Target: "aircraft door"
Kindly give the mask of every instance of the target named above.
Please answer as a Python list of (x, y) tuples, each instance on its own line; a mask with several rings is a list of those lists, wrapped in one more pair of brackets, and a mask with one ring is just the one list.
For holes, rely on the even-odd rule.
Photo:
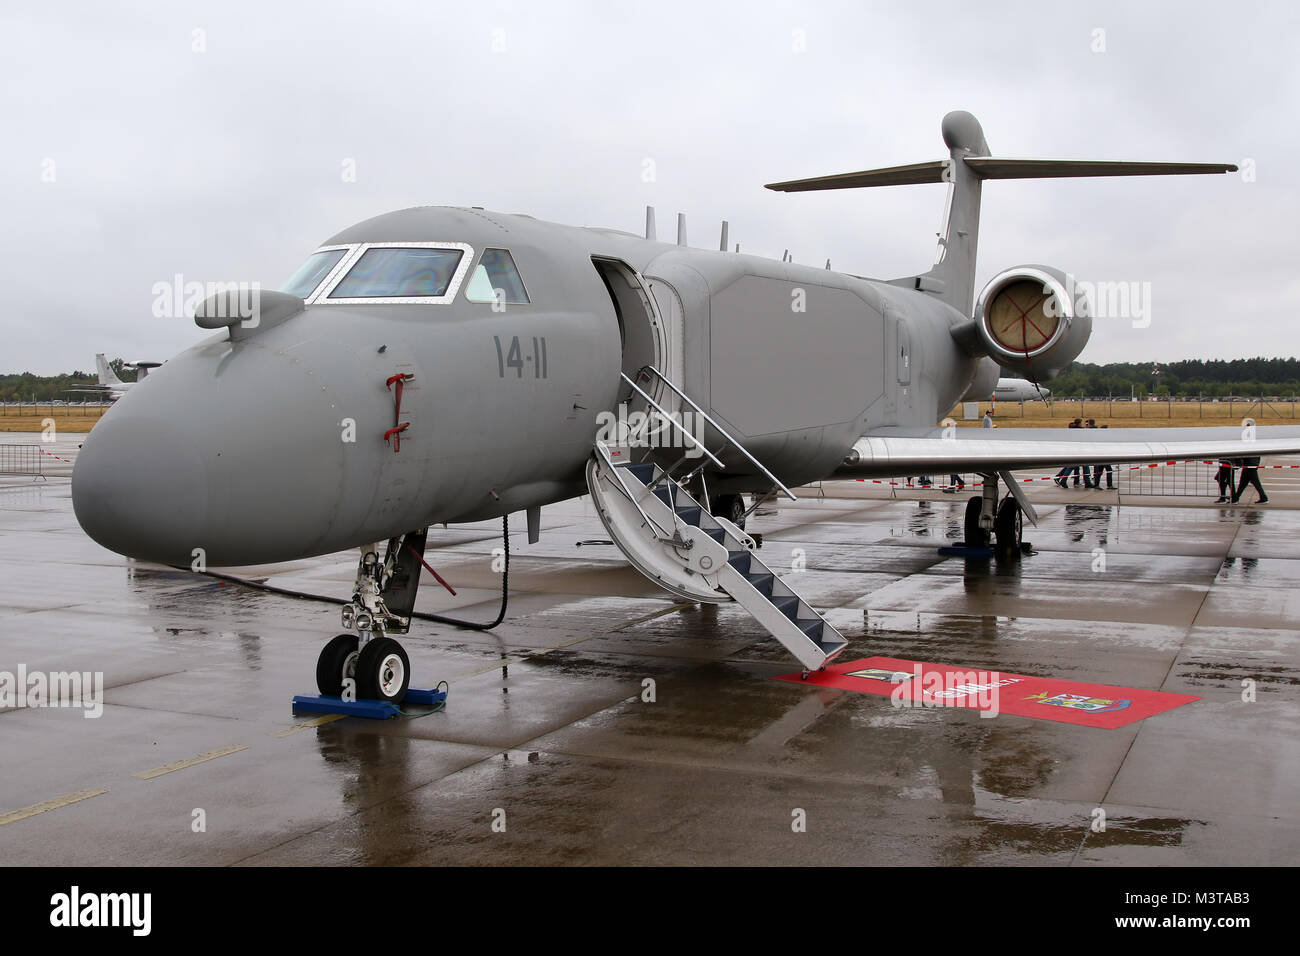
[(909, 330), (905, 322), (895, 314), (891, 316), (894, 320), (897, 331), (897, 381), (900, 386), (909, 386), (911, 382), (911, 369), (912, 353)]
[[(593, 257), (593, 263), (600, 275), (610, 296), (619, 327), (622, 350), (622, 373), (635, 380), (640, 369), (649, 366), (670, 376), (667, 359), (669, 349), (664, 326), (652, 296), (639, 275), (629, 266), (620, 260)], [(675, 405), (672, 393), (657, 379), (639, 381), (638, 385), (666, 410), (672, 411)], [(644, 410), (646, 404), (625, 383), (618, 392), (619, 403), (628, 402), (633, 410)]]

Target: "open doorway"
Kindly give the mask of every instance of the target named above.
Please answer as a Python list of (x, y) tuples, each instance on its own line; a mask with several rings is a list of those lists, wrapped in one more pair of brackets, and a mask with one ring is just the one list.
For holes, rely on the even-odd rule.
[[(622, 348), (622, 372), (634, 381), (641, 369), (647, 366), (666, 372), (665, 364), (667, 351), (663, 328), (652, 299), (636, 272), (621, 260), (593, 257), (593, 262), (610, 296), (618, 323)], [(643, 379), (637, 384), (669, 412), (676, 403), (665, 402), (672, 394), (657, 378), (651, 377), (649, 381)], [(629, 402), (633, 409), (643, 409), (644, 403), (638, 395), (635, 401), (630, 401), (634, 395), (632, 388), (624, 383), (618, 393), (618, 403)]]

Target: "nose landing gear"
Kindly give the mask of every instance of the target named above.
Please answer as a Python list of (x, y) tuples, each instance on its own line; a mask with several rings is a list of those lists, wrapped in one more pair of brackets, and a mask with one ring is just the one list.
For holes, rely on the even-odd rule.
[(422, 558), (427, 533), (426, 529), (390, 539), (381, 562), (378, 544), (362, 548), (352, 600), (342, 608), (342, 625), (356, 632), (338, 635), (326, 644), (318, 658), (316, 677), (318, 689), (323, 696), (373, 700), (395, 704), (401, 704), (409, 687), (410, 668), (408, 655), (400, 643), (387, 635), (408, 633), (423, 562)]

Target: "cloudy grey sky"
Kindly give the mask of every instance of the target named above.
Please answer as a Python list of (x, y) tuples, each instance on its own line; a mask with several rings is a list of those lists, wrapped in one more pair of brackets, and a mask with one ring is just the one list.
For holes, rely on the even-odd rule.
[(0, 13), (0, 214), (5, 300), (0, 370), (48, 373), (91, 367), (95, 353), (162, 360), (201, 338), (189, 318), (153, 316), (153, 285), (171, 279), (281, 283), (317, 243), (352, 222), (411, 204), (466, 204), (577, 224), (640, 230), (646, 203), (658, 207), (661, 235), (685, 211), (693, 244), (715, 247), (721, 218), (744, 251), (777, 257), (788, 247), (797, 261), (886, 278), (923, 271), (933, 259), (945, 192), (939, 185), (787, 195), (761, 189), (764, 182), (940, 158), (940, 118), (953, 108), (977, 114), (995, 156), (1254, 162), (1255, 182), (1239, 176), (989, 183), (984, 190), (979, 279), (1017, 263), (1047, 262), (1088, 280), (1151, 282), (1151, 324), (1099, 320), (1084, 361), (1299, 354), (1300, 286), (1296, 162), (1300, 113), (1300, 14), (1291, 3), (981, 3), (557, 2), (45, 3), (10, 0)]

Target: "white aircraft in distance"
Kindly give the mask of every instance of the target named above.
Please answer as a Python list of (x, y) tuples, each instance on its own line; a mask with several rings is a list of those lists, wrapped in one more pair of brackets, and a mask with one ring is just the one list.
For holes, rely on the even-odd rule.
[(114, 401), (120, 398), (136, 384), (147, 376), (149, 370), (163, 363), (144, 361), (124, 364), (123, 368), (132, 368), (137, 370), (137, 382), (122, 382), (110, 366), (104, 353), (96, 353), (96, 361), (98, 384), (69, 388), (69, 392), (102, 394)]
[(999, 378), (993, 393), (993, 398), (998, 401), (1023, 401), (1044, 400), (1050, 396), (1051, 390), (1025, 379), (1013, 378)]

